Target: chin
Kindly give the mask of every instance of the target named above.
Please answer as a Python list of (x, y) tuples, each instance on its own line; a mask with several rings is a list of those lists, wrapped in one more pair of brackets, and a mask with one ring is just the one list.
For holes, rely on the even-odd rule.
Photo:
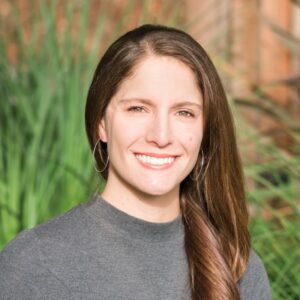
[(149, 186), (142, 188), (142, 187), (138, 190), (144, 194), (155, 197), (159, 197), (166, 196), (174, 192), (175, 188), (176, 187), (168, 188), (165, 186)]

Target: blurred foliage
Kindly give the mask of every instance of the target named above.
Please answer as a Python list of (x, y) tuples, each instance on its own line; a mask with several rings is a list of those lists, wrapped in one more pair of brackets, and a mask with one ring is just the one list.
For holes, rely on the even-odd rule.
[[(192, 25), (185, 22), (183, 14), (184, 2), (162, 1), (66, 1), (63, 7), (59, 1), (35, 1), (30, 2), (4, 1), (0, 4), (1, 17), (0, 22), (0, 99), (1, 103), (0, 118), (0, 249), (20, 231), (33, 226), (64, 212), (84, 199), (88, 199), (101, 186), (93, 168), (93, 160), (84, 131), (84, 110), (87, 91), (96, 65), (100, 56), (113, 39), (129, 29), (143, 23), (159, 23), (179, 27), (189, 31)], [(260, 82), (249, 82), (250, 89), (247, 97), (240, 97), (229, 85), (243, 76), (232, 61), (232, 56), (227, 48), (223, 51), (213, 51), (224, 37), (218, 36), (210, 45), (211, 55), (224, 78), (237, 127), (237, 133), (247, 181), (247, 192), (252, 220), (250, 226), (253, 246), (263, 259), (271, 281), (274, 299), (300, 299), (300, 236), (299, 232), (300, 192), (300, 131), (299, 118), (293, 109), (283, 106), (268, 93), (270, 86)], [(265, 17), (263, 26), (268, 26), (292, 55), (299, 57), (299, 40)], [(294, 98), (295, 104), (299, 109), (299, 74), (292, 74), (289, 78), (273, 84), (287, 87)], [(269, 119), (278, 125), (270, 131), (263, 132), (249, 119), (248, 115)], [(207, 16), (214, 7), (209, 6), (207, 10)], [(225, 48), (231, 46), (221, 41)]]

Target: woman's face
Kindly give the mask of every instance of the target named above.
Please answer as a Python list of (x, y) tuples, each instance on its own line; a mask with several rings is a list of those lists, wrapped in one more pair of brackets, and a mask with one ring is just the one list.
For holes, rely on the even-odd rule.
[(103, 142), (107, 142), (110, 164), (107, 184), (111, 184), (116, 192), (122, 193), (131, 192), (137, 192), (151, 196), (179, 195), (179, 187), (184, 178), (191, 172), (197, 160), (203, 133), (202, 97), (197, 85), (195, 76), (191, 69), (175, 58), (163, 56), (148, 56), (135, 67), (133, 74), (123, 82), (115, 95), (111, 100), (108, 106), (105, 117), (101, 122), (99, 129), (100, 138)]

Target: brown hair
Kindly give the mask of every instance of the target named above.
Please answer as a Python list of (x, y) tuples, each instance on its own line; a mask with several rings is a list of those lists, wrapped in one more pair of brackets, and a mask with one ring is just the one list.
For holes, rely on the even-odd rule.
[[(237, 284), (244, 272), (248, 261), (250, 249), (250, 239), (247, 227), (248, 223), (248, 216), (246, 207), (243, 174), (237, 148), (232, 118), (222, 84), (213, 64), (204, 50), (191, 36), (181, 30), (158, 25), (145, 25), (126, 33), (110, 46), (97, 66), (87, 99), (85, 117), (87, 134), (91, 148), (97, 147), (95, 154), (97, 165), (100, 170), (104, 168), (107, 157), (106, 143), (99, 142), (98, 126), (105, 113), (108, 104), (122, 82), (134, 71), (134, 66), (148, 55), (171, 56), (183, 62), (193, 70), (203, 97), (204, 130), (201, 148), (196, 164), (190, 175), (181, 183), (180, 194), (181, 207), (185, 229), (185, 247), (189, 265), (192, 299), (231, 299), (240, 299)], [(108, 167), (101, 173), (105, 180), (108, 176)], [(203, 165), (202, 152), (205, 158)]]

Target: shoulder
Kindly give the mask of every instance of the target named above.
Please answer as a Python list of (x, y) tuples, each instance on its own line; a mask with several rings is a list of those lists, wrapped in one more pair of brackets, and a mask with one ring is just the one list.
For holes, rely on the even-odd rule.
[(51, 243), (55, 242), (66, 241), (66, 237), (70, 237), (70, 233), (74, 231), (80, 227), (80, 223), (83, 221), (81, 215), (83, 215), (79, 205), (73, 208), (64, 214), (49, 220), (48, 221), (33, 228), (24, 230), (20, 233), (11, 241), (7, 245), (0, 254), (0, 261), (3, 262), (3, 260), (10, 260), (10, 262), (12, 258), (19, 260), (25, 255), (39, 251), (39, 250), (43, 244)]
[(68, 243), (74, 243), (78, 236), (80, 236), (85, 227), (85, 223), (87, 222), (85, 214), (82, 210), (80, 204), (62, 215), (51, 219), (44, 223), (39, 225), (32, 229), (25, 230), (18, 234), (4, 249), (0, 254), (0, 261), (13, 258), (19, 260), (25, 255), (35, 253), (51, 245), (51, 249), (56, 245)]
[(87, 217), (78, 205), (66, 213), (34, 228), (29, 230), (25, 230), (9, 243), (0, 254), (0, 287), (2, 299), (10, 299), (11, 296), (19, 296), (23, 299), (27, 299), (27, 292), (31, 299), (35, 299), (40, 297), (46, 281), (48, 287), (53, 287), (53, 290), (59, 290), (61, 294), (69, 293), (63, 282), (58, 278), (52, 268), (54, 262), (58, 264), (63, 254), (67, 255), (68, 249), (71, 249), (77, 243), (82, 242), (80, 237), (84, 235), (85, 225), (87, 222)]
[(267, 300), (271, 299), (271, 291), (268, 276), (265, 268), (262, 261), (255, 251), (251, 250), (247, 268), (243, 276), (239, 282), (239, 287), (241, 295), (241, 299), (244, 300), (256, 299)]

